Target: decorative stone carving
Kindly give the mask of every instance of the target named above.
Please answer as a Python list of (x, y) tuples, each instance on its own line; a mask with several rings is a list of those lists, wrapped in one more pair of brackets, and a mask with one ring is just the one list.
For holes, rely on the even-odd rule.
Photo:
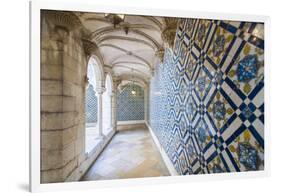
[(95, 90), (98, 95), (102, 95), (106, 90), (105, 87), (99, 87), (95, 89)]
[(51, 37), (56, 40), (64, 43), (67, 42), (69, 34), (69, 32), (70, 32), (77, 29), (82, 27), (82, 25), (78, 17), (73, 13), (69, 11), (59, 11), (49, 10), (45, 10), (43, 11), (42, 12), (42, 16), (45, 17), (49, 24), (53, 26), (52, 29), (53, 29), (51, 33), (52, 33)]
[(118, 86), (122, 81), (116, 77), (113, 77), (113, 80), (112, 91), (115, 92), (117, 91)]
[(166, 19), (165, 17), (165, 22), (166, 26), (164, 30), (163, 30), (161, 35), (164, 42), (165, 47), (172, 48), (173, 46), (176, 33), (177, 26), (178, 20), (177, 18), (173, 18), (167, 17)]
[(90, 30), (85, 28), (81, 28), (80, 33), (82, 38), (87, 40), (91, 39), (92, 35), (91, 36), (91, 31)]
[(93, 42), (89, 40), (85, 39), (82, 39), (84, 50), (86, 55), (90, 56), (95, 53), (96, 53), (97, 49), (98, 51), (98, 46)]
[(82, 39), (83, 47), (84, 47), (84, 51), (86, 55), (87, 59), (88, 59), (93, 55), (94, 55), (101, 61), (102, 65), (104, 61), (101, 53), (98, 47), (98, 45), (94, 42), (87, 39)]
[(65, 28), (69, 31), (72, 31), (81, 27), (82, 27), (81, 21), (79, 19), (75, 14), (69, 11), (60, 11), (48, 10), (44, 10), (43, 13), (49, 21), (56, 26), (59, 26)]
[(155, 55), (159, 58), (160, 62), (163, 63), (164, 57), (164, 53), (165, 53), (164, 49), (159, 49), (161, 50), (156, 51)]
[(128, 23), (124, 23), (122, 26), (122, 28), (124, 31), (126, 35), (128, 35), (130, 28), (130, 24)]

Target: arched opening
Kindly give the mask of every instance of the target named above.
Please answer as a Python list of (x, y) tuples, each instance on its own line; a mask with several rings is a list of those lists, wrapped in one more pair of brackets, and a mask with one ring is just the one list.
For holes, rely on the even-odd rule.
[(108, 74), (106, 75), (105, 84), (105, 91), (103, 94), (103, 127), (103, 131), (105, 135), (109, 133), (112, 129), (112, 103), (111, 99), (112, 89), (112, 80), (110, 75)]
[(99, 76), (99, 72), (97, 72), (96, 61), (93, 57), (89, 61), (87, 69), (87, 76), (88, 82), (86, 87), (85, 100), (85, 152), (87, 153), (91, 152), (98, 143), (98, 138), (99, 134), (98, 127), (98, 99), (96, 95), (97, 84), (98, 78), (97, 80), (97, 76)]

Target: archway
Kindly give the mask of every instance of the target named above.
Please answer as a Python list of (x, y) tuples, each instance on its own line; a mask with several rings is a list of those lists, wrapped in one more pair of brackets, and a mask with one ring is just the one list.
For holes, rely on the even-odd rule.
[(99, 106), (97, 94), (97, 89), (99, 89), (102, 78), (102, 71), (101, 71), (95, 58), (91, 57), (88, 63), (87, 70), (87, 79), (88, 81), (86, 86), (85, 101), (85, 152), (87, 153), (91, 152), (98, 143), (100, 134), (98, 126), (99, 111), (98, 110)]

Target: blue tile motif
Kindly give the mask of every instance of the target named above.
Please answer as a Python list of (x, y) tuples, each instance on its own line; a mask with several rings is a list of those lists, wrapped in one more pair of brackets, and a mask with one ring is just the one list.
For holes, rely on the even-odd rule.
[(148, 122), (162, 145), (172, 163), (179, 174), (191, 174), (235, 172), (264, 169), (264, 77), (263, 23), (256, 23), (195, 19), (181, 19), (177, 31), (173, 50), (166, 48), (163, 63), (155, 66), (155, 73), (150, 82), (148, 113)]
[(247, 119), (252, 116), (253, 113), (252, 112), (248, 106), (247, 106), (243, 109), (242, 113), (246, 119)]
[(206, 141), (207, 137), (207, 135), (205, 130), (201, 125), (198, 130), (198, 138), (201, 143), (204, 143)]
[[(128, 84), (127, 86), (117, 93), (117, 120), (120, 121), (142, 120), (144, 120), (144, 92), (143, 88), (139, 86), (134, 84), (135, 85)], [(132, 94), (132, 90), (136, 91), (135, 95)]]
[(238, 65), (237, 73), (238, 79), (239, 81), (244, 82), (248, 81), (256, 77), (257, 72), (258, 68), (257, 63), (257, 56), (255, 55), (248, 55), (240, 61)]
[(94, 89), (92, 85), (90, 84), (86, 91), (86, 101), (85, 105), (86, 119), (86, 123), (97, 123), (97, 97), (96, 97)]
[(225, 119), (224, 118), (226, 113), (226, 109), (224, 103), (220, 101), (216, 101), (214, 104), (213, 110), (214, 118), (218, 119), (219, 120)]
[(224, 35), (221, 35), (217, 36), (217, 37), (214, 42), (214, 49), (213, 51), (215, 56), (218, 56), (224, 51), (225, 39)]
[(257, 150), (247, 143), (242, 143), (240, 144), (239, 145), (239, 153), (240, 151), (239, 159), (242, 164), (248, 169), (246, 170), (255, 170), (257, 169), (258, 155)]

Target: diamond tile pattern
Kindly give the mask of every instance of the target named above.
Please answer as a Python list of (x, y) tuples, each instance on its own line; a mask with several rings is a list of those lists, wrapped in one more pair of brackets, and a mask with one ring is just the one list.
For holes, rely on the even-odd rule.
[[(144, 120), (144, 92), (143, 88), (137, 85), (133, 84), (129, 84), (124, 88), (118, 92), (117, 97), (117, 120), (120, 121), (140, 120)], [(132, 93), (133, 90), (137, 92), (134, 96)]]
[(163, 64), (156, 65), (155, 74), (150, 83), (148, 121), (175, 167), (179, 174), (194, 174), (248, 171), (264, 169), (264, 42), (264, 27), (262, 23), (192, 19), (182, 19), (179, 23), (173, 49), (166, 49)]
[(86, 91), (86, 101), (85, 106), (86, 118), (86, 122), (89, 123), (97, 123), (97, 97), (96, 97), (94, 89), (92, 85), (90, 84)]

